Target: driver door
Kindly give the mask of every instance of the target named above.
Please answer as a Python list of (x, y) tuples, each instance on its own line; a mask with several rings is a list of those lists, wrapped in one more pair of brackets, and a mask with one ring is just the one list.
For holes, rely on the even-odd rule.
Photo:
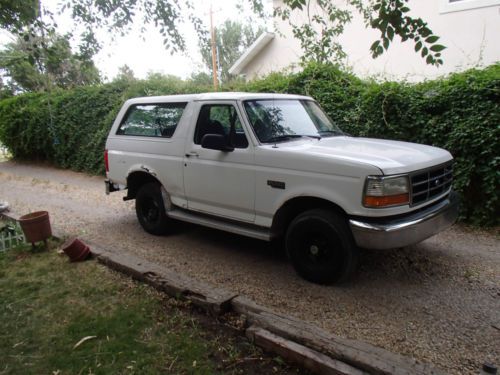
[[(212, 103), (200, 103), (198, 118), (193, 136), (187, 141), (184, 168), (184, 184), (188, 209), (222, 217), (253, 223), (255, 219), (255, 173), (253, 148), (249, 143), (248, 138), (242, 125), (240, 114), (235, 102), (223, 102), (219, 101)], [(225, 136), (228, 141), (233, 143), (234, 151), (223, 151), (201, 148), (201, 140), (205, 134), (220, 134)]]

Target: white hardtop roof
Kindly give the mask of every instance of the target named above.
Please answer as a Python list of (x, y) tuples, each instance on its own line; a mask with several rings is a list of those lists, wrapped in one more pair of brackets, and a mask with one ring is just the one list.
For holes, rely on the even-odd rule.
[(215, 100), (245, 100), (268, 99), (304, 99), (311, 100), (311, 97), (298, 95), (286, 94), (264, 93), (231, 92), (216, 92), (212, 93), (191, 94), (183, 95), (173, 95), (161, 96), (141, 97), (130, 99), (126, 102), (129, 104), (138, 104), (172, 102), (208, 101)]

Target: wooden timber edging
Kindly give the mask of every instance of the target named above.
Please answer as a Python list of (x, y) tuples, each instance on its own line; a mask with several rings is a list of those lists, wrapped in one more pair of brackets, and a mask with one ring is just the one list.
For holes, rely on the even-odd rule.
[(368, 373), (316, 351), (312, 349), (273, 333), (260, 327), (251, 325), (245, 332), (248, 339), (258, 346), (269, 352), (272, 352), (280, 356), (288, 362), (298, 364), (317, 374), (348, 375), (366, 375)]
[[(397, 354), (361, 341), (343, 338), (332, 334), (311, 323), (290, 316), (277, 313), (272, 310), (257, 304), (248, 298), (177, 273), (153, 263), (129, 254), (109, 251), (94, 243), (86, 241), (97, 260), (108, 267), (148, 284), (170, 296), (188, 301), (212, 315), (218, 315), (233, 312), (245, 317), (247, 323), (246, 336), (257, 345), (307, 369), (320, 375), (362, 375), (366, 374), (389, 375), (427, 375), (444, 373), (429, 364), (420, 362), (412, 358)], [(12, 212), (0, 214), (15, 221), (19, 216)], [(58, 238), (66, 237), (62, 232), (53, 230)]]
[(364, 342), (342, 338), (327, 332), (317, 326), (299, 319), (277, 313), (267, 308), (258, 305), (248, 298), (209, 285), (130, 255), (113, 253), (101, 250), (95, 244), (90, 244), (93, 252), (98, 254), (98, 261), (116, 270), (147, 283), (173, 297), (184, 299), (213, 315), (217, 315), (232, 311), (244, 316), (249, 327), (246, 331), (246, 336), (263, 349), (273, 352), (318, 374), (358, 375), (363, 374), (404, 375), (421, 375), (442, 374), (430, 364), (421, 363), (415, 359), (396, 354)]
[[(181, 299), (188, 300), (194, 305), (199, 307), (213, 315), (219, 315), (230, 311), (231, 307), (231, 300), (238, 295), (219, 288), (209, 287), (204, 283), (161, 267), (153, 263), (145, 261), (134, 256), (126, 254), (120, 254), (103, 251), (97, 256), (97, 260), (110, 268), (128, 275), (137, 280), (140, 280), (169, 295)], [(91, 244), (91, 251), (95, 254), (96, 246)]]
[(426, 375), (443, 373), (429, 364), (422, 363), (412, 358), (403, 356), (361, 341), (343, 338), (330, 333), (315, 325), (290, 316), (279, 314), (271, 310), (256, 304), (251, 300), (242, 296), (238, 296), (231, 301), (233, 311), (246, 316), (248, 323), (262, 328), (282, 337), (302, 345), (371, 374)]

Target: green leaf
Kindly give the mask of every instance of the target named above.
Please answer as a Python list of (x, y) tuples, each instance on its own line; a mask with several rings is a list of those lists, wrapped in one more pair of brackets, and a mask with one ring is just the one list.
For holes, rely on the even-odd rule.
[(425, 38), (426, 37), (430, 36), (432, 32), (431, 31), (429, 28), (425, 27), (423, 27), (419, 32), (421, 36)]
[(394, 36), (394, 28), (390, 26), (387, 29), (387, 35), (390, 41), (392, 41)]
[(378, 40), (374, 42), (373, 42), (371, 46), (370, 45), (370, 50), (375, 51), (379, 45), (380, 43), (380, 41)]
[(422, 47), (422, 41), (421, 43), (420, 41), (416, 43), (415, 46), (415, 52), (418, 52)]
[(433, 35), (425, 39), (425, 43), (426, 42), (430, 44), (431, 44), (435, 43), (438, 39), (439, 41), (440, 37)]
[(428, 54), (428, 48), (426, 47), (424, 47), (421, 52), (421, 56), (424, 57)]
[(390, 47), (389, 46), (390, 43), (388, 38), (384, 38), (383, 41), (383, 45), (386, 50)]
[(430, 50), (434, 52), (439, 52), (445, 49), (446, 49), (446, 47), (442, 45), (434, 45), (430, 47)]
[(288, 1), (288, 6), (292, 9), (297, 9), (301, 10), (304, 8), (302, 7), (306, 5), (306, 0), (290, 0), (292, 1)]

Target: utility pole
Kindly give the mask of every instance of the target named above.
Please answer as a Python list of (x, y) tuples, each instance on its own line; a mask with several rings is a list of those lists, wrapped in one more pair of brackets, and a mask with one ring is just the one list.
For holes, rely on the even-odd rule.
[(216, 60), (216, 47), (215, 30), (213, 26), (213, 16), (212, 5), (210, 5), (210, 23), (211, 41), (212, 63), (213, 78), (213, 82), (214, 90), (217, 91), (219, 86), (217, 73), (218, 73), (217, 61)]

